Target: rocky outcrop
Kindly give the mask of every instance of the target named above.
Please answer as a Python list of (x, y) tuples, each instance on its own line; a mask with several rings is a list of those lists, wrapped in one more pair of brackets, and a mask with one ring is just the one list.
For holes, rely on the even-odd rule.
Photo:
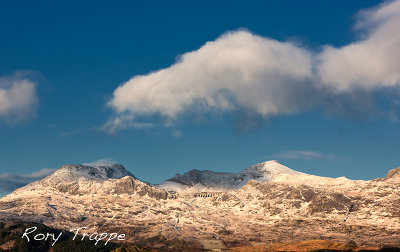
[(389, 172), (385, 178), (385, 180), (396, 180), (400, 182), (400, 167), (397, 168), (389, 171)]

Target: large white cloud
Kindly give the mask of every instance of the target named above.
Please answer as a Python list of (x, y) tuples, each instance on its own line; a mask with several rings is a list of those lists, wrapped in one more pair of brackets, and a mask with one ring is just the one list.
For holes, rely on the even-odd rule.
[[(195, 105), (203, 109), (214, 109), (226, 111), (233, 110), (237, 106), (249, 107), (264, 115), (291, 112), (297, 109), (297, 104), (292, 104), (290, 97), (290, 92), (285, 91), (289, 86), (306, 82), (311, 76), (311, 55), (306, 51), (290, 43), (283, 43), (273, 40), (260, 37), (245, 31), (238, 31), (225, 34), (215, 41), (207, 43), (198, 50), (182, 55), (177, 63), (170, 67), (144, 76), (136, 76), (120, 87), (114, 93), (114, 97), (110, 104), (117, 112), (122, 113), (128, 111), (134, 114), (140, 114), (144, 115), (158, 113), (172, 119), (186, 110)], [(274, 96), (279, 90), (286, 93), (279, 97)]]
[(33, 117), (36, 111), (38, 103), (37, 86), (35, 82), (23, 76), (23, 74), (18, 73), (11, 76), (6, 76), (0, 77), (0, 120), (3, 120), (7, 122), (14, 123), (23, 121)]
[[(398, 85), (400, 78), (400, 0), (364, 12), (358, 24), (368, 35), (361, 40), (340, 48), (326, 46), (318, 52), (308, 50), (292, 42), (283, 42), (259, 36), (243, 30), (226, 33), (214, 41), (208, 42), (197, 50), (183, 54), (176, 63), (167, 68), (144, 75), (134, 77), (116, 89), (108, 105), (114, 109), (115, 114), (104, 127), (112, 132), (129, 127), (140, 118), (157, 115), (163, 117), (167, 124), (173, 124), (175, 119), (185, 113), (214, 111), (219, 112), (245, 111), (266, 118), (274, 115), (296, 113), (315, 107), (321, 107), (326, 111), (345, 111), (349, 101), (358, 106), (360, 97), (367, 95), (369, 91), (385, 87)], [(359, 96), (353, 93), (361, 92)]]

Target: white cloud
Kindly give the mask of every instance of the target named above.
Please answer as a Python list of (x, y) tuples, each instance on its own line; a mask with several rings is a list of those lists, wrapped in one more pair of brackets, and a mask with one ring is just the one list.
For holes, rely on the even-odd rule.
[(276, 115), (297, 113), (318, 107), (329, 113), (343, 113), (362, 112), (372, 107), (367, 98), (374, 90), (390, 86), (398, 86), (400, 79), (400, 0), (366, 11), (360, 17), (358, 27), (367, 31), (367, 35), (361, 40), (340, 48), (326, 46), (319, 52), (313, 52), (291, 42), (283, 42), (259, 36), (243, 30), (226, 33), (214, 41), (208, 42), (197, 50), (183, 54), (176, 63), (167, 68), (144, 75), (135, 76), (115, 90), (113, 97), (108, 104), (115, 112), (114, 116), (102, 127), (113, 133), (118, 130), (123, 130), (140, 122), (140, 118), (159, 116), (164, 119), (167, 126), (173, 125), (177, 118), (187, 113), (204, 113), (210, 112), (219, 113), (245, 111), (257, 117), (266, 118)]
[(189, 110), (209, 111), (213, 110), (222, 112), (245, 108), (251, 109), (262, 115), (267, 116), (275, 114), (290, 113), (298, 111), (308, 101), (296, 98), (296, 91), (303, 86), (307, 86), (312, 75), (311, 54), (291, 43), (283, 43), (270, 39), (263, 38), (244, 31), (238, 31), (225, 34), (215, 41), (207, 43), (197, 51), (187, 53), (181, 56), (178, 62), (169, 68), (158, 71), (145, 76), (136, 76), (117, 89), (109, 105), (117, 111), (118, 116), (110, 119), (104, 126), (112, 131), (126, 127), (137, 116), (150, 116), (156, 114), (160, 114), (170, 123), (178, 116)]
[(398, 85), (400, 80), (400, 1), (394, 1), (379, 6), (379, 7), (362, 12), (357, 28), (367, 29), (367, 35), (365, 39), (350, 44), (339, 48), (335, 48), (331, 46), (326, 46), (323, 51), (318, 57), (318, 75), (324, 83), (333, 87), (338, 91), (347, 91), (354, 88), (374, 89), (384, 87)]
[(38, 105), (37, 86), (35, 82), (27, 78), (21, 73), (18, 73), (11, 76), (4, 76), (0, 77), (0, 120), (3, 120), (9, 123), (17, 123), (34, 117)]
[(0, 191), (12, 191), (16, 189), (32, 182), (43, 178), (51, 174), (55, 171), (55, 169), (51, 169), (45, 168), (38, 171), (28, 174), (18, 174), (6, 173), (0, 174)]
[[(256, 109), (259, 113), (267, 115), (276, 113), (291, 112), (297, 109), (296, 104), (291, 104), (290, 98), (281, 96), (279, 100), (275, 98), (274, 93), (285, 90), (284, 84), (294, 81), (300, 83), (305, 82), (311, 75), (311, 57), (308, 52), (290, 43), (283, 43), (273, 40), (260, 37), (245, 31), (240, 31), (225, 34), (215, 41), (207, 43), (197, 51), (187, 53), (181, 56), (178, 62), (169, 68), (158, 71), (145, 76), (136, 76), (114, 91), (114, 97), (109, 103), (117, 112), (122, 113), (127, 111), (133, 114), (148, 115), (159, 113), (167, 118), (172, 119), (194, 106), (204, 110), (214, 109), (224, 111), (234, 110), (236, 106), (250, 107)], [(282, 102), (285, 107), (278, 106)], [(283, 97), (287, 101), (280, 101)]]
[(332, 160), (336, 159), (336, 156), (327, 154), (324, 154), (312, 151), (292, 150), (289, 151), (281, 152), (274, 155), (275, 158), (288, 159), (308, 160), (321, 160), (325, 159)]

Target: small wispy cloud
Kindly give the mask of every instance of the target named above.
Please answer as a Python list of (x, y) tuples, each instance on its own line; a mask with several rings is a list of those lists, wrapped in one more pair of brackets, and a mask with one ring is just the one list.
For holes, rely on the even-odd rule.
[(60, 133), (60, 136), (65, 137), (69, 137), (77, 135), (83, 132), (85, 130), (81, 129), (72, 129), (74, 130), (64, 131)]
[(145, 122), (141, 122), (133, 121), (133, 115), (129, 114), (125, 114), (127, 115), (122, 115), (109, 118), (107, 122), (102, 126), (98, 128), (98, 130), (109, 133), (109, 134), (113, 135), (117, 135), (117, 131), (124, 130), (129, 128), (140, 129), (146, 129), (153, 128), (155, 124)]
[(38, 171), (32, 173), (26, 174), (18, 174), (6, 173), (0, 174), (0, 191), (12, 191), (18, 188), (26, 185), (32, 182), (43, 178), (53, 173), (56, 169), (53, 169), (45, 168)]
[(102, 158), (104, 159), (100, 159), (92, 162), (84, 163), (84, 165), (93, 166), (91, 167), (96, 166), (105, 166), (114, 164), (118, 164), (120, 162), (113, 160), (115, 159), (109, 158)]
[(306, 160), (333, 160), (337, 159), (337, 156), (329, 154), (323, 154), (318, 152), (305, 150), (288, 150), (290, 151), (285, 151), (277, 153), (272, 157), (279, 159), (287, 159)]

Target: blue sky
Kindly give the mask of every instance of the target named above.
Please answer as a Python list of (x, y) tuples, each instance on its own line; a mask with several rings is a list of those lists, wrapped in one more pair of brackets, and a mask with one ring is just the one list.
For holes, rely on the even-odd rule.
[(400, 146), (399, 121), (399, 51), (400, 45), (396, 29), (400, 13), (397, 2), (364, 1), (255, 1), (251, 3), (240, 1), (184, 1), (108, 2), (100, 1), (83, 3), (79, 1), (57, 2), (3, 1), (0, 5), (0, 173), (29, 174), (45, 168), (57, 168), (66, 163), (84, 163), (102, 159), (117, 160), (139, 178), (156, 183), (191, 169), (237, 172), (255, 163), (275, 158), (293, 169), (322, 176), (344, 176), (354, 179), (369, 179), (385, 176), (388, 171), (400, 165), (398, 151)]

